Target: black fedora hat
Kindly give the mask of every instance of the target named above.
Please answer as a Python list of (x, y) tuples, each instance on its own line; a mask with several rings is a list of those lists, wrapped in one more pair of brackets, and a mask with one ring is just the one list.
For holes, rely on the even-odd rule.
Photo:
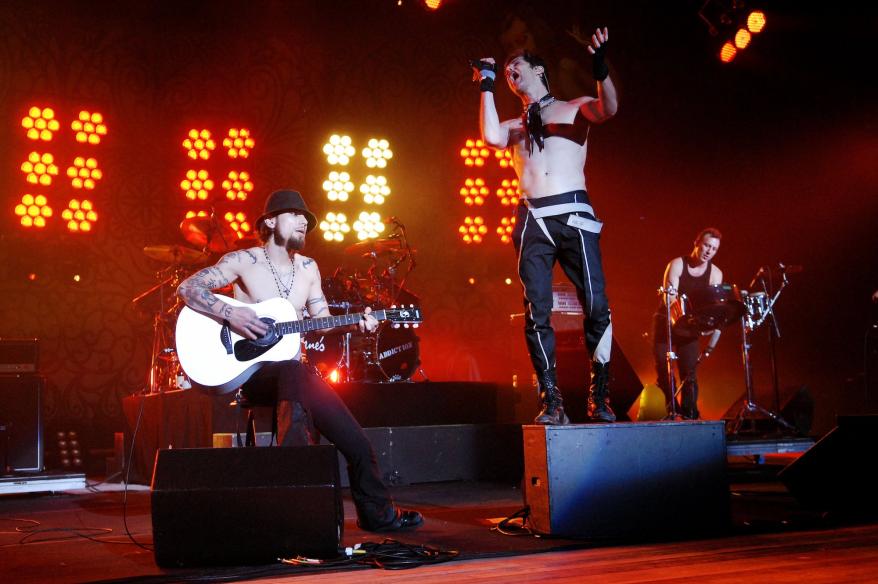
[(307, 218), (307, 231), (309, 232), (316, 227), (317, 223), (316, 217), (310, 211), (300, 193), (293, 190), (279, 190), (271, 193), (266, 201), (263, 214), (256, 221), (256, 228), (258, 230), (263, 221), (269, 217), (279, 214), (286, 211), (296, 211), (301, 213)]

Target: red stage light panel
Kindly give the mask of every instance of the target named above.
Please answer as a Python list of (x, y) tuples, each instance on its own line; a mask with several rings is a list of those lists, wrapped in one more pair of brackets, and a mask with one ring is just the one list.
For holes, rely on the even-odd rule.
[(231, 201), (245, 201), (254, 188), (253, 182), (250, 179), (249, 173), (245, 171), (229, 171), (227, 178), (222, 182), (222, 187), (225, 191), (226, 198)]
[(96, 182), (102, 178), (102, 171), (98, 168), (98, 164), (95, 158), (76, 157), (72, 166), (68, 167), (67, 171), (67, 175), (71, 180), (72, 186), (76, 189), (86, 189), (91, 190), (95, 188)]
[(500, 187), (496, 190), (496, 194), (503, 206), (517, 205), (519, 200), (520, 194), (518, 189), (519, 185), (518, 179), (502, 179)]
[(483, 167), (490, 153), (490, 151), (481, 139), (467, 139), (464, 146), (460, 151), (460, 155), (464, 160), (464, 164), (469, 167), (473, 166), (478, 167)]
[(727, 41), (722, 47), (719, 55), (722, 62), (727, 63), (731, 62), (735, 57), (737, 53), (737, 50), (731, 42)]
[(482, 243), (483, 237), (487, 232), (487, 228), (483, 217), (479, 216), (465, 216), (462, 226), (461, 224), (458, 230), (464, 242), (468, 244), (473, 243)]
[(510, 149), (506, 149), (502, 150), (495, 150), (495, 157), (498, 161), (501, 168), (507, 168), (511, 167), (512, 163), (512, 155)]
[(186, 173), (186, 177), (180, 184), (186, 198), (190, 200), (199, 200), (204, 201), (208, 199), (210, 192), (214, 187), (214, 183), (209, 177), (208, 171), (203, 169), (199, 170), (190, 169)]
[(107, 128), (103, 121), (103, 115), (98, 112), (91, 112), (83, 110), (78, 113), (78, 118), (71, 123), (71, 128), (74, 132), (76, 141), (80, 143), (85, 143), (93, 145), (99, 144), (102, 137), (107, 135)]
[(34, 185), (47, 186), (51, 185), (52, 181), (52, 177), (58, 175), (58, 168), (54, 163), (54, 156), (50, 153), (39, 153), (34, 151), (29, 154), (27, 160), (20, 166), (21, 170), (26, 176), (27, 182)]
[(54, 133), (60, 129), (60, 124), (55, 117), (55, 113), (53, 109), (49, 107), (41, 108), (37, 106), (33, 106), (28, 110), (28, 114), (22, 119), (21, 126), (27, 130), (27, 138), (34, 140), (39, 140), (48, 141), (52, 140)]
[(756, 34), (761, 32), (766, 24), (766, 17), (764, 12), (756, 10), (750, 13), (747, 19), (747, 28), (751, 33)]
[(42, 228), (46, 226), (46, 219), (53, 215), (53, 210), (48, 204), (47, 198), (43, 195), (39, 195), (25, 194), (15, 209), (15, 213), (20, 219), (20, 224), (25, 227), (31, 227)]
[(187, 150), (187, 154), (191, 159), (196, 160), (200, 159), (205, 160), (209, 159), (212, 152), (216, 147), (215, 141), (211, 137), (211, 132), (207, 129), (198, 130), (192, 128), (188, 133), (187, 137), (182, 143), (183, 147)]
[(230, 226), (236, 233), (239, 239), (246, 237), (251, 231), (251, 227), (246, 217), (246, 213), (240, 212), (235, 213), (230, 211), (225, 213), (224, 218)]
[(490, 192), (485, 183), (484, 179), (480, 178), (466, 178), (463, 186), (459, 189), (459, 193), (467, 206), (480, 206), (484, 204), (486, 198)]
[(502, 243), (511, 243), (512, 239), (511, 235), (516, 222), (515, 216), (512, 217), (504, 217), (501, 219), (500, 226), (497, 227), (496, 231)]
[(87, 199), (81, 201), (77, 199), (73, 199), (68, 203), (68, 207), (62, 213), (62, 217), (67, 223), (67, 227), (70, 232), (78, 233), (91, 231), (93, 224), (97, 221), (98, 217), (91, 201)]
[(249, 129), (243, 128), (232, 128), (228, 132), (228, 136), (223, 141), (223, 145), (227, 150), (229, 157), (234, 158), (247, 158), (255, 145), (255, 141), (251, 138)]

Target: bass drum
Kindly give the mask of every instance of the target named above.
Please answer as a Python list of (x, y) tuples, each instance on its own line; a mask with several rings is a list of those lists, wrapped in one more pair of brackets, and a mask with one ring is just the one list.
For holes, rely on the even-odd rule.
[[(304, 361), (315, 367), (320, 375), (325, 379), (333, 381), (341, 381), (344, 374), (344, 334), (328, 334), (316, 332), (310, 332), (302, 335), (303, 341), (302, 345)], [(337, 379), (331, 379), (333, 371), (336, 371)]]
[(395, 382), (408, 381), (420, 367), (419, 348), (419, 339), (411, 328), (401, 328), (395, 329), (388, 323), (384, 323), (379, 328), (365, 355), (367, 365), (366, 380), (377, 382)]

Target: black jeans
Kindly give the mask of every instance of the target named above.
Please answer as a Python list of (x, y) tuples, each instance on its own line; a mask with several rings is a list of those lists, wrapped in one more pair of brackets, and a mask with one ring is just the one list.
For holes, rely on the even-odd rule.
[[(698, 338), (689, 338), (672, 335), (672, 342), (677, 358), (677, 371), (676, 384), (680, 391), (682, 402), (677, 408), (677, 412), (690, 419), (698, 419), (700, 415), (697, 407), (698, 389), (696, 374), (697, 361), (700, 354), (700, 347)], [(669, 412), (671, 393), (667, 372), (667, 355), (668, 350), (667, 325), (667, 319), (665, 315), (656, 313), (653, 318), (654, 358), (657, 377), (657, 384), (664, 392)]]
[[(518, 272), (524, 289), (525, 335), (528, 349), (535, 371), (540, 374), (556, 367), (555, 336), (550, 320), (553, 303), (552, 284), (553, 270), (556, 260), (575, 287), (585, 315), (583, 324), (587, 349), (591, 358), (602, 363), (609, 363), (612, 331), (609, 304), (606, 294), (599, 243), (600, 235), (568, 224), (569, 213), (544, 217), (542, 220), (549, 237), (524, 203), (518, 206), (513, 240), (518, 257)], [(589, 203), (585, 190), (534, 199), (531, 203), (543, 207), (573, 203)], [(578, 211), (575, 215), (594, 221), (594, 216)]]
[(386, 522), (393, 515), (393, 504), (389, 492), (381, 480), (376, 457), (369, 441), (361, 427), (334, 389), (321, 379), (313, 369), (296, 360), (265, 364), (243, 387), (244, 395), (250, 400), (264, 402), (268, 399), (286, 400), (294, 403), (299, 402), (310, 415), (317, 429), (338, 448), (347, 461), (351, 492), (361, 524), (373, 526)]

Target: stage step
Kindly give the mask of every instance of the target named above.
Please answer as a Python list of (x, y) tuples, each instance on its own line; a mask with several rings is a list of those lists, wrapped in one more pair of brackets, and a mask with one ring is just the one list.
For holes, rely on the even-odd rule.
[(66, 473), (62, 474), (52, 473), (46, 474), (20, 474), (7, 477), (0, 477), (0, 495), (7, 494), (38, 492), (58, 492), (86, 488), (86, 478), (84, 473)]

